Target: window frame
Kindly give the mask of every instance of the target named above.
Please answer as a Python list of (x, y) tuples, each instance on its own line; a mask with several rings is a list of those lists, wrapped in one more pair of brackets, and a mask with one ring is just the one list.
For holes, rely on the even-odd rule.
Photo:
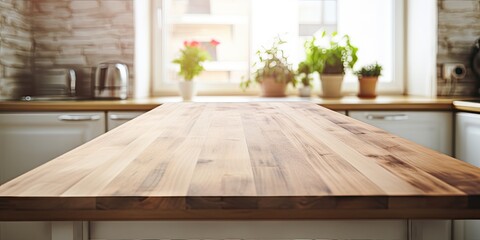
[[(152, 0), (151, 15), (151, 34), (152, 38), (151, 49), (153, 53), (151, 59), (152, 90), (151, 92), (154, 97), (161, 96), (178, 96), (178, 87), (176, 83), (167, 83), (161, 80), (168, 76), (168, 72), (164, 69), (167, 65), (163, 62), (166, 58), (165, 50), (168, 36), (163, 33), (168, 32), (169, 24), (159, 24), (159, 17), (161, 23), (167, 22), (167, 17), (165, 13), (170, 9), (169, 3), (172, 0)], [(394, 0), (393, 14), (394, 18), (393, 46), (395, 55), (393, 59), (393, 63), (394, 67), (393, 74), (394, 79), (390, 82), (379, 82), (377, 86), (377, 92), (381, 94), (403, 94), (405, 90), (404, 66), (406, 29), (404, 28), (405, 14), (405, 0)], [(255, 84), (245, 91), (242, 90), (237, 83), (223, 83), (219, 84), (197, 84), (198, 95), (211, 96), (234, 95), (259, 95), (260, 91), (258, 84)], [(358, 81), (352, 82), (344, 82), (342, 86), (342, 93), (347, 96), (358, 93)], [(250, 49), (250, 59), (248, 59), (248, 73), (251, 74), (254, 53), (254, 49)], [(298, 91), (289, 85), (287, 91), (287, 95), (298, 95)], [(317, 79), (314, 84), (314, 95), (320, 91), (320, 83)], [(249, 38), (249, 46), (252, 46), (251, 25), (251, 15), (248, 24), (250, 29)], [(157, 9), (161, 9), (160, 14)]]
[[(161, 69), (166, 67), (166, 64), (161, 61), (166, 58), (165, 51), (161, 50), (166, 48), (167, 36), (162, 32), (168, 32), (169, 24), (163, 24), (160, 31), (159, 20), (158, 22), (159, 15), (157, 9), (161, 8), (161, 22), (164, 23), (168, 20), (164, 13), (170, 9), (169, 2), (172, 0), (152, 0), (152, 31), (153, 40), (152, 47), (154, 54), (152, 57), (152, 66), (161, 66), (152, 68), (153, 96), (173, 96), (178, 95), (178, 87), (176, 83), (167, 83), (161, 80), (168, 77), (168, 71)], [(261, 91), (259, 87), (255, 85), (244, 91), (240, 89), (239, 83), (218, 83), (214, 84), (210, 84), (206, 85), (202, 84), (197, 84), (196, 87), (199, 95), (213, 96), (220, 95), (257, 95)], [(250, 57), (248, 60), (248, 65), (247, 72), (250, 73), (251, 69), (252, 61)], [(249, 29), (251, 29), (251, 20), (249, 17), (248, 21)], [(251, 33), (249, 33), (249, 47), (251, 44)], [(249, 56), (253, 55), (252, 48), (250, 50)], [(157, 40), (162, 42), (160, 44), (156, 44)]]

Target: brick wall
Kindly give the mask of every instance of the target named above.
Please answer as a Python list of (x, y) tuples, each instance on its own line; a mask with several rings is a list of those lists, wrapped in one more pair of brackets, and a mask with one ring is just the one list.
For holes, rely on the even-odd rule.
[(466, 78), (460, 81), (457, 86), (454, 95), (461, 95), (466, 96), (475, 94), (475, 76), (471, 69), (469, 58), (471, 53), (471, 49), (476, 39), (480, 37), (480, 0), (438, 0), (438, 53), (437, 58), (438, 80), (438, 95), (443, 95), (446, 85), (441, 75), (442, 71), (442, 63), (448, 63), (457, 62), (465, 64), (467, 70), (467, 74)]
[(30, 20), (28, 16), (29, 2), (25, 1), (11, 0), (1, 0), (0, 3), (0, 98), (16, 97), (31, 93), (32, 89), (31, 74), (33, 46), (33, 42), (30, 25)]
[(128, 64), (130, 72), (130, 82), (133, 87), (134, 67), (134, 31), (133, 0), (0, 0), (0, 98), (16, 97), (33, 93), (35, 86), (39, 86), (46, 81), (62, 81), (51, 73), (63, 74), (65, 71), (44, 71), (50, 69), (56, 69), (71, 68), (77, 70), (77, 77), (82, 84), (78, 89), (80, 94), (89, 97), (92, 68), (105, 61), (120, 61)]
[(32, 27), (35, 44), (34, 63), (37, 74), (41, 69), (52, 68), (72, 68), (77, 71), (79, 79), (83, 84), (80, 90), (81, 95), (88, 95), (92, 68), (104, 61), (120, 61), (128, 64), (130, 72), (130, 86), (133, 86), (134, 34), (133, 0), (32, 0)]

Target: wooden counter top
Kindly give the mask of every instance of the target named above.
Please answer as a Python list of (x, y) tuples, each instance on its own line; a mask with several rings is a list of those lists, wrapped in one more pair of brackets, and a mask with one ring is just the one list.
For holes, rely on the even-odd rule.
[(0, 191), (0, 220), (111, 220), (168, 219), (321, 219), (476, 218), (480, 218), (480, 169), (460, 161), (392, 135), (386, 132), (311, 103), (301, 102), (258, 102), (254, 103), (167, 103), (1, 186)]
[(476, 113), (480, 113), (480, 100), (470, 99), (472, 100), (453, 101), (454, 108), (459, 111), (464, 111)]
[[(336, 99), (325, 99), (316, 97), (306, 98), (293, 97), (279, 98), (264, 98), (252, 96), (210, 96), (201, 96), (194, 98), (194, 102), (250, 102), (269, 101), (292, 102), (306, 101), (316, 103), (333, 110), (443, 110), (447, 111), (453, 109), (452, 102), (457, 99), (445, 98), (432, 98), (408, 96), (380, 96), (374, 99), (361, 99), (355, 96), (347, 96)], [(73, 110), (84, 111), (148, 111), (164, 103), (169, 103), (182, 102), (181, 97), (158, 97), (160, 98), (137, 99), (105, 101), (106, 100), (62, 101), (33, 101), (29, 102), (21, 101), (0, 101), (0, 111), (69, 111)]]

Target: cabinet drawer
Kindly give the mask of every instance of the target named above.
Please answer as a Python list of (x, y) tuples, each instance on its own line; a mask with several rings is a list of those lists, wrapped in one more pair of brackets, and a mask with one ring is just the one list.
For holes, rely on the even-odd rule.
[(142, 111), (109, 111), (107, 114), (107, 130), (109, 131), (141, 115), (146, 112)]
[(449, 155), (452, 155), (452, 147), (453, 115), (449, 112), (419, 112), (397, 111), (349, 111), (348, 114), (351, 117), (377, 127), (385, 130), (393, 134), (412, 141), (424, 146)]
[(4, 113), (0, 114), (0, 184), (12, 179), (88, 141), (104, 133), (105, 131), (105, 116), (104, 112), (49, 112), (45, 113)]

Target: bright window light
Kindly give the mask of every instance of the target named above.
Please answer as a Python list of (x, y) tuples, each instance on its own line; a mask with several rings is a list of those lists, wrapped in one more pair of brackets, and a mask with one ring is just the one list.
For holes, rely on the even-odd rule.
[[(195, 40), (206, 44), (213, 38), (221, 43), (217, 47), (208, 49), (212, 59), (204, 64), (206, 70), (198, 78), (200, 93), (212, 94), (233, 93), (242, 94), (239, 83), (243, 78), (248, 77), (256, 58), (255, 52), (263, 46), (270, 46), (275, 36), (279, 36), (288, 42), (284, 50), (294, 68), (304, 57), (303, 45), (306, 40), (324, 31), (350, 35), (353, 44), (359, 48), (356, 69), (363, 65), (377, 62), (384, 66), (383, 76), (380, 77), (379, 92), (385, 91), (402, 93), (401, 65), (403, 52), (395, 49), (402, 46), (403, 33), (400, 29), (403, 19), (398, 17), (402, 12), (403, 0), (397, 0), (155, 0), (155, 12), (152, 16), (154, 24), (154, 40), (153, 65), (155, 90), (157, 94), (176, 94), (176, 82), (180, 80), (177, 74), (178, 67), (171, 62), (179, 53), (184, 41)], [(346, 78), (343, 89), (355, 93), (358, 82), (351, 72)]]

